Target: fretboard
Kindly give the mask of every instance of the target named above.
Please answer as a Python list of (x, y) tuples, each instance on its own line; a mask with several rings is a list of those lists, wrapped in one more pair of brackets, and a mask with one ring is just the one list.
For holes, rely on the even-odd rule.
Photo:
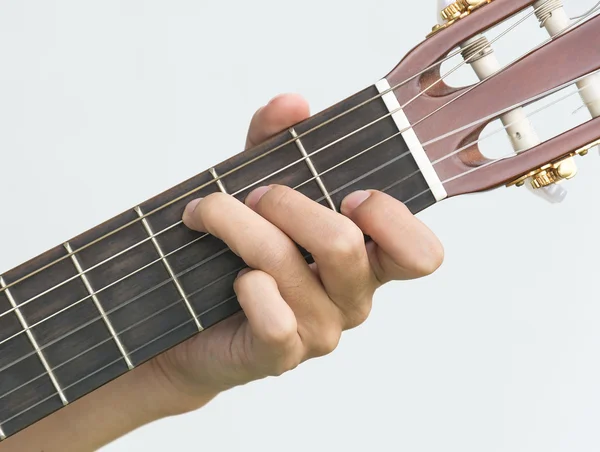
[(290, 186), (331, 209), (338, 209), (343, 198), (357, 189), (383, 190), (405, 203), (414, 214), (436, 203), (411, 151), (376, 87), (372, 86), (261, 144), (224, 162), (4, 274), (0, 291), (0, 438), (9, 436), (240, 310), (233, 291), (233, 281), (245, 264), (218, 239), (188, 230), (180, 221), (184, 207), (192, 199), (223, 191), (241, 200), (255, 187), (274, 183)]

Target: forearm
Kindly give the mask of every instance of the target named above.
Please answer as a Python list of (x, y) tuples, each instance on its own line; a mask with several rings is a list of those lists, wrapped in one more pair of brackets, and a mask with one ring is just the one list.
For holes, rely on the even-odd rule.
[[(134, 370), (83, 398), (69, 405), (10, 438), (0, 444), (0, 452), (34, 452), (41, 451), (48, 452), (93, 451), (130, 432), (144, 425), (159, 419), (177, 413), (169, 411), (165, 398), (169, 396), (163, 384), (152, 367), (151, 362)], [(209, 402), (214, 396), (207, 396), (195, 400), (195, 405), (199, 407)]]

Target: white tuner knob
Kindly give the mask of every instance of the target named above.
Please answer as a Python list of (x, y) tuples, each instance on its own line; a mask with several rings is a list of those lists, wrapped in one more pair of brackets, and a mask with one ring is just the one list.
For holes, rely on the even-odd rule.
[(563, 186), (554, 184), (550, 186), (538, 189), (534, 189), (529, 181), (527, 181), (526, 186), (530, 192), (539, 197), (552, 204), (557, 204), (562, 203), (566, 198), (569, 192)]

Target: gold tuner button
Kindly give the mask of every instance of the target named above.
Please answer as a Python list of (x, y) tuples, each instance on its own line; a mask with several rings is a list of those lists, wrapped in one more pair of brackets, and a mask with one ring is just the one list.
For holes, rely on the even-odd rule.
[(596, 146), (600, 145), (600, 139), (587, 145), (581, 149), (580, 149), (575, 153), (581, 156), (586, 156), (592, 148), (596, 147)]
[(558, 176), (562, 179), (568, 180), (574, 178), (576, 175), (578, 170), (574, 159), (571, 157), (559, 163), (557, 169), (556, 167), (556, 172)]
[(573, 157), (569, 157), (548, 167), (533, 175), (532, 178), (531, 183), (534, 189), (538, 189), (562, 182), (562, 181), (571, 179), (575, 177), (577, 173), (577, 167)]
[(434, 26), (432, 30), (427, 37), (430, 37), (453, 24), (457, 21), (465, 17), (475, 10), (494, 0), (457, 0), (447, 6), (446, 6), (439, 11), (443, 22)]

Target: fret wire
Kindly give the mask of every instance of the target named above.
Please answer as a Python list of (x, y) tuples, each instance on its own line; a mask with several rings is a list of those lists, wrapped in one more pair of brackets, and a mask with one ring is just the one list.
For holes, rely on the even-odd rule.
[[(74, 253), (79, 252), (104, 239), (149, 216), (198, 191), (212, 183), (217, 182), (226, 176), (233, 173), (281, 148), (286, 144), (293, 142), (295, 140), (291, 140), (266, 152), (244, 164), (232, 169), (208, 183), (206, 183), (157, 208), (146, 214), (141, 218), (136, 219), (85, 245), (72, 252)], [(389, 92), (391, 92), (411, 80), (412, 78), (395, 86), (383, 91), (378, 95), (367, 100), (357, 106), (345, 111), (340, 114), (301, 134), (297, 137), (302, 137), (312, 132), (363, 105), (365, 105), (374, 100), (381, 97)], [(460, 66), (467, 63), (469, 59), (466, 59), (452, 70), (422, 91), (405, 105), (385, 115), (378, 120), (366, 126), (368, 127), (381, 120), (394, 114), (409, 105), (416, 99), (438, 83), (442, 81)], [(68, 255), (54, 261), (31, 273), (11, 283), (8, 287), (18, 283), (46, 269), (68, 257)], [(526, 16), (500, 35), (490, 42), (490, 44), (494, 42), (502, 37), (521, 23), (528, 17), (538, 10), (535, 10), (527, 16)], [(505, 66), (473, 86), (459, 97), (467, 93), (498, 73), (504, 70)], [(353, 135), (364, 128), (362, 128), (347, 135), (325, 147), (320, 149), (313, 153), (314, 154), (328, 148), (328, 147)], [(431, 115), (431, 114), (405, 129), (400, 131), (402, 134), (414, 126), (418, 124)], [(541, 47), (561, 35), (562, 33), (555, 36), (538, 47)], [(437, 112), (457, 99), (455, 98), (438, 109)], [(573, 27), (584, 18), (572, 24), (569, 28)], [(434, 67), (446, 60), (443, 60), (439, 63), (437, 63), (431, 66)], [(593, 9), (588, 15), (592, 14), (594, 11)], [(1, 293), (4, 289), (0, 288)], [(4, 314), (0, 314), (1, 318)], [(300, 162), (296, 162), (292, 164), (295, 164)], [(566, 32), (567, 29), (562, 32)]]
[[(248, 185), (232, 194), (232, 196), (236, 196), (244, 191), (254, 187), (274, 176), (292, 167), (305, 161), (305, 158), (303, 157), (287, 165)], [(318, 154), (341, 142), (348, 137), (357, 133), (363, 130), (377, 122), (386, 118), (382, 117), (358, 129), (347, 135), (324, 146), (307, 155), (310, 157)], [(44, 295), (69, 281), (67, 280), (54, 287), (49, 289), (42, 293), (20, 304), (19, 306), (25, 305)], [(181, 220), (155, 235), (159, 235), (163, 232), (176, 226), (183, 223)], [(402, 130), (393, 136), (383, 141), (383, 143), (394, 137), (400, 135), (407, 130)], [(150, 214), (146, 214), (138, 218), (140, 220), (147, 218)], [(314, 177), (309, 180), (304, 182), (302, 185), (316, 179)], [(7, 311), (7, 312), (0, 314), (0, 318), (5, 315), (12, 311)], [(129, 249), (133, 248), (141, 244), (141, 242), (131, 246)], [(147, 265), (154, 264), (160, 260), (156, 260)], [(107, 258), (104, 262), (105, 263), (113, 258)], [(126, 278), (136, 273), (135, 272), (125, 277)], [(377, 145), (367, 149), (370, 150)], [(71, 278), (70, 280), (74, 279), (77, 275)], [(96, 268), (99, 264), (98, 264), (92, 268)], [(142, 242), (148, 241), (148, 238)], [(348, 159), (345, 161), (349, 161), (352, 159)], [(203, 184), (200, 188), (204, 188)], [(147, 267), (143, 267), (141, 271)], [(122, 279), (116, 282), (121, 282)], [(78, 250), (84, 249), (82, 247)], [(75, 253), (79, 251), (76, 249)], [(303, 135), (298, 135), (299, 137)], [(92, 270), (89, 269), (85, 271)]]
[(217, 185), (220, 191), (225, 194), (228, 194), (223, 182), (219, 177), (217, 173), (215, 168), (214, 167), (209, 170), (209, 171)]
[[(26, 321), (20, 309), (17, 308), (15, 313), (22, 327), (27, 331), (27, 335), (30, 342), (34, 349), (34, 355), (36, 353), (59, 396), (64, 406), (68, 405), (68, 401), (49, 365), (33, 334), (29, 329)], [(7, 289), (5, 292), (6, 296), (13, 307), (16, 307), (16, 303), (11, 291)], [(7, 286), (2, 276), (0, 278), (0, 287), (6, 288)]]
[[(182, 300), (180, 297), (179, 299), (144, 318), (118, 332), (117, 335), (121, 335), (129, 331), (174, 307), (178, 305)], [(99, 347), (111, 340), (111, 338), (107, 338), (80, 353), (79, 354), (56, 366), (51, 370), (55, 371), (64, 366)], [(189, 297), (193, 297), (209, 287), (236, 273), (248, 267), (244, 266), (226, 274), (191, 293)], [(43, 373), (4, 394), (0, 395), (0, 400), (39, 379), (47, 374)], [(229, 298), (197, 316), (199, 317), (210, 312), (229, 300)], [(67, 333), (66, 335), (58, 339), (59, 342), (71, 333)], [(178, 326), (187, 325), (191, 320), (189, 320)], [(132, 353), (139, 351), (139, 349), (135, 349)]]
[[(403, 86), (428, 71), (441, 65), (463, 51), (468, 49), (476, 44), (474, 41), (463, 48), (450, 53), (447, 57), (436, 62), (405, 80), (376, 95), (320, 124), (300, 134), (299, 137), (301, 138), (379, 98)], [(138, 218), (116, 229), (73, 251), (74, 253), (78, 253), (132, 225), (140, 221)], [(253, 159), (245, 164), (235, 168), (219, 176), (219, 180), (260, 159), (276, 151), (295, 141), (292, 139), (276, 147)], [(215, 181), (211, 181), (210, 183), (206, 183), (168, 202), (145, 214), (145, 218), (177, 202), (207, 186)], [(10, 283), (7, 287), (9, 288), (58, 263), (71, 256), (66, 255)], [(551, 0), (546, 0), (546, 2), (526, 15), (520, 20), (505, 31), (490, 41), (490, 45), (507, 34), (531, 16)], [(542, 47), (553, 40), (575, 27), (581, 21), (593, 13), (597, 9), (592, 9), (588, 14), (583, 16), (572, 24), (565, 30), (539, 45), (535, 50)], [(428, 90), (445, 79), (450, 74), (446, 74), (424, 90), (419, 94), (423, 94)], [(469, 62), (469, 58), (456, 65), (455, 70)], [(496, 74), (496, 72), (487, 78), (482, 80), (477, 84), (473, 86), (473, 88), (482, 83)], [(500, 22), (501, 23), (507, 22), (508, 18)], [(0, 288), (1, 293), (6, 288)], [(395, 112), (390, 112), (387, 116), (391, 115)], [(403, 108), (409, 105), (405, 104)]]
[[(156, 238), (152, 238), (152, 242), (156, 250), (161, 258), (162, 262), (178, 292), (181, 296), (187, 309), (194, 320), (197, 328), (200, 332), (204, 330), (187, 296), (180, 283), (178, 278), (175, 274)], [(153, 235), (152, 229), (146, 218), (143, 218), (143, 211), (139, 206), (135, 208), (136, 213), (142, 218), (142, 223), (149, 236)]]
[[(172, 328), (168, 331), (158, 336), (150, 341), (135, 349), (131, 353), (133, 354), (157, 341), (193, 321), (193, 319), (190, 319)], [(65, 390), (69, 389), (102, 371), (111, 366), (120, 360), (120, 357), (119, 360), (115, 360), (107, 364), (67, 386)], [(7, 419), (1, 422), (0, 425), (7, 423), (48, 400), (49, 400), (56, 395), (54, 394), (40, 401)], [(218, 307), (223, 304), (236, 298), (235, 295), (213, 307), (209, 310), (200, 314), (203, 315)]]
[[(332, 194), (334, 194), (372, 174), (397, 161), (404, 157), (410, 155), (410, 151), (402, 154), (386, 164), (382, 165), (376, 169), (356, 179), (348, 184), (342, 186), (335, 190)], [(169, 278), (158, 285), (150, 289), (136, 297), (121, 305), (117, 306), (107, 313), (109, 314), (123, 307), (157, 289), (163, 285), (168, 283), (172, 281), (172, 278)], [(185, 270), (176, 276), (181, 276), (186, 273), (188, 273), (201, 266), (218, 256), (229, 250), (229, 248), (225, 248), (214, 255), (209, 257), (201, 262)], [(74, 333), (99, 319), (93, 319), (86, 324), (85, 324), (50, 343), (45, 346), (49, 346), (56, 342), (58, 342), (63, 339), (69, 335)], [(365, 152), (374, 148), (382, 142), (368, 148), (355, 156), (354, 158), (359, 155)], [(207, 286), (205, 286), (199, 290), (203, 290), (210, 285), (216, 283), (218, 280), (231, 275), (231, 273), (220, 278)], [(12, 363), (0, 370), (1, 372), (20, 361), (20, 359)], [(197, 241), (209, 235), (204, 233), (204, 235), (194, 240)], [(411, 177), (415, 174), (418, 174), (418, 171), (411, 175), (410, 175), (398, 183)], [(184, 245), (178, 249), (173, 251), (173, 253), (178, 251), (188, 245)], [(245, 267), (241, 268), (232, 272), (240, 271)], [(389, 139), (383, 140), (383, 142), (387, 141), (392, 138), (387, 138)], [(199, 291), (195, 291), (191, 296), (192, 296)], [(353, 157), (350, 158), (345, 161), (350, 161)], [(336, 167), (329, 169), (326, 171), (330, 171)], [(202, 316), (207, 312), (205, 312), (199, 315)], [(320, 202), (323, 198), (316, 201)], [(177, 300), (176, 304), (177, 303), (182, 300)], [(339, 164), (335, 166), (339, 168)], [(397, 137), (397, 134), (393, 135)], [(0, 400), (2, 397), (0, 395)]]
[[(107, 316), (125, 307), (150, 293), (171, 282), (171, 279), (169, 278), (138, 295), (106, 312)], [(229, 247), (224, 249), (177, 274), (180, 277), (190, 272), (229, 251)], [(73, 334), (90, 325), (101, 318), (97, 317), (83, 324), (66, 334), (44, 345), (41, 350), (56, 343), (72, 334)], [(7, 339), (3, 340), (0, 345), (53, 317), (63, 312), (84, 300), (79, 301), (50, 316), (31, 326), (27, 329), (23, 330)], [(4, 371), (8, 368), (20, 362), (35, 353), (31, 353), (16, 360), (0, 369), (0, 373)], [(209, 235), (206, 234), (172, 252), (176, 252), (197, 241)], [(95, 292), (96, 294), (109, 287), (106, 287)], [(160, 263), (160, 260), (155, 261)]]
[[(418, 195), (417, 196), (417, 197), (421, 195), (420, 194)], [(407, 202), (411, 201), (409, 200), (410, 201), (405, 201)], [(424, 191), (423, 193), (425, 193)]]
[[(17, 307), (22, 307), (59, 288), (70, 282), (111, 261), (121, 256), (152, 239), (152, 237), (148, 237), (115, 254), (77, 274), (46, 290), (20, 303)], [(154, 235), (154, 237), (158, 236), (172, 229), (182, 223), (181, 220), (180, 222), (173, 224)], [(0, 314), (0, 318), (14, 311), (14, 309), (10, 310)], [(77, 302), (78, 303), (87, 300), (87, 297)], [(7, 285), (7, 289), (12, 286)], [(69, 253), (67, 257), (72, 256)], [(75, 255), (77, 251), (73, 252)]]
[[(347, 188), (368, 177), (396, 162), (407, 156), (411, 151), (400, 155), (388, 161), (372, 170), (337, 188), (331, 192), (331, 196), (332, 196)], [(392, 186), (395, 186), (406, 181), (412, 177), (421, 173), (421, 171), (417, 170), (401, 179)], [(420, 194), (424, 194), (431, 191), (431, 189), (429, 189)], [(323, 197), (315, 201), (320, 202), (325, 198)]]
[[(359, 181), (381, 169), (398, 160), (404, 156), (408, 155), (410, 152), (404, 154), (393, 159), (385, 164), (382, 165), (376, 169), (348, 183), (343, 186), (336, 189), (332, 194), (332, 195), (337, 193), (347, 187)], [(375, 147), (399, 134), (399, 132), (381, 142), (374, 145), (358, 154), (335, 166), (327, 170), (323, 173), (321, 175), (332, 170), (353, 159), (367, 151), (372, 149)], [(385, 190), (388, 190), (402, 182), (410, 178), (419, 173), (419, 171), (416, 171), (402, 179), (387, 187)], [(204, 235), (187, 244), (186, 244), (171, 253), (176, 252), (184, 248), (192, 243), (204, 238), (209, 235), (204, 233)], [(172, 280), (168, 279), (157, 286), (146, 291), (142, 296), (146, 294), (171, 281)], [(431, 190), (426, 190), (404, 202), (406, 203), (410, 202), (426, 193), (427, 193)], [(194, 269), (199, 265), (196, 265), (182, 272), (182, 274)], [(211, 257), (199, 264), (201, 265), (205, 263), (215, 257), (215, 256), (212, 256)], [(229, 250), (226, 248), (220, 252), (216, 256), (217, 256)], [(11, 336), (13, 337), (6, 339), (2, 342), (0, 342), (0, 346), (4, 342), (10, 339), (15, 336)], [(120, 309), (124, 305), (119, 305), (114, 310)], [(323, 197), (315, 201), (319, 202), (326, 198)], [(305, 181), (305, 182), (296, 187), (297, 188), (303, 185), (309, 181)], [(0, 370), (0, 372), (11, 366), (10, 365)], [(469, 172), (479, 169), (477, 167)], [(314, 177), (308, 180), (314, 180)], [(17, 335), (22, 333), (23, 331), (17, 334)], [(488, 164), (494, 163), (493, 161)], [(445, 184), (448, 181), (444, 181)], [(136, 300), (130, 300), (130, 302)], [(68, 307), (64, 309), (68, 309)], [(129, 302), (125, 303), (128, 304)]]
[(0, 426), (0, 441), (1, 441), (5, 439), (6, 439), (6, 435), (3, 430), (1, 424)]
[[(317, 175), (322, 176), (365, 154), (394, 138), (401, 135), (401, 132), (397, 132), (389, 137), (352, 156)], [(95, 292), (95, 295), (117, 284), (160, 261), (159, 258), (143, 267), (102, 288)], [(210, 235), (206, 233), (201, 236), (187, 243), (165, 255), (165, 257), (169, 257), (174, 254), (196, 243)], [(57, 315), (81, 303), (89, 298), (89, 296), (83, 298), (42, 320), (31, 327), (32, 328)], [(292, 188), (297, 189), (315, 180), (317, 177), (312, 177), (298, 185)], [(0, 345), (23, 333), (23, 330), (0, 342)], [(241, 189), (237, 192), (233, 194), (234, 196), (253, 186), (248, 186)], [(171, 226), (154, 235), (155, 238), (163, 232), (173, 228)], [(81, 273), (84, 274), (97, 266), (97, 265)], [(315, 202), (320, 202), (326, 198), (320, 198)], [(127, 249), (129, 250), (139, 244), (135, 244)], [(149, 239), (144, 239), (140, 243), (144, 243)], [(410, 155), (409, 151), (402, 156)], [(165, 284), (171, 280), (167, 280), (162, 282)], [(27, 304), (22, 302), (21, 306)], [(178, 221), (177, 225), (182, 223)], [(30, 299), (27, 302), (34, 301)], [(0, 314), (1, 317), (6, 314)], [(227, 249), (222, 250), (222, 252), (226, 251)]]
[[(72, 254), (71, 257), (73, 263), (77, 271), (81, 275), (81, 279), (93, 302), (100, 314), (100, 316), (104, 322), (111, 336), (130, 370), (134, 369), (134, 366), (124, 346), (118, 337), (113, 327), (91, 284), (87, 277), (83, 272), (81, 265), (76, 255)], [(72, 246), (68, 242), (64, 244), (64, 246), (68, 253), (72, 253)]]
[[(132, 353), (135, 353), (147, 346), (178, 329), (188, 324), (193, 319), (190, 319), (176, 326), (167, 332), (162, 334), (132, 351)], [(48, 400), (55, 395), (51, 395), (43, 400), (29, 407), (8, 419), (0, 422), (0, 426), (23, 414)], [(86, 376), (66, 387), (65, 390), (69, 389), (106, 368), (115, 363), (112, 362)], [(227, 302), (236, 298), (235, 295), (202, 312), (199, 316), (202, 316), (221, 306)], [(413, 200), (427, 192), (426, 190), (415, 197), (410, 199)], [(385, 188), (383, 192), (387, 191), (390, 188)], [(303, 257), (307, 258), (310, 255), (306, 255)], [(139, 323), (143, 323), (146, 319), (139, 322)], [(1, 399), (4, 396), (0, 396)]]
[(296, 141), (296, 145), (305, 160), (306, 163), (317, 184), (327, 200), (327, 202), (333, 211), (337, 212), (337, 209), (326, 188), (325, 185), (317, 171), (304, 146), (297, 134), (296, 130), (292, 126), (289, 131)]
[[(407, 176), (403, 179), (395, 182), (382, 190), (380, 191), (385, 192), (387, 191), (413, 176), (419, 173), (419, 171), (417, 171)], [(369, 176), (369, 174), (360, 177), (351, 182), (350, 183), (336, 189), (333, 193), (334, 194), (342, 190), (348, 186), (353, 184), (362, 179)], [(425, 190), (403, 202), (407, 204), (425, 194), (431, 190)], [(212, 307), (208, 310), (201, 314), (202, 315), (218, 307), (222, 304), (230, 300), (230, 299), (223, 301), (222, 303)], [(386, 166), (387, 166), (393, 162), (389, 162), (383, 165), (382, 165), (375, 170), (370, 172), (372, 174)], [(68, 387), (74, 386), (73, 385), (78, 383), (92, 375), (88, 375), (88, 376)], [(186, 324), (190, 321), (185, 322), (185, 323), (174, 328), (175, 329), (179, 328)], [(397, 161), (402, 156), (399, 156), (391, 161)], [(137, 323), (144, 323), (145, 320), (143, 320)], [(159, 339), (161, 336), (159, 338), (155, 338), (152, 342)], [(139, 348), (142, 348), (150, 343), (148, 343), (143, 346)], [(235, 270), (237, 271), (241, 270), (241, 267), (239, 270)], [(236, 297), (232, 297), (232, 299)], [(167, 307), (165, 310), (169, 308)], [(331, 169), (327, 170), (330, 171)], [(167, 334), (170, 332), (166, 333)], [(8, 421), (3, 421), (6, 422)]]
[[(339, 168), (349, 162), (361, 156), (396, 137), (400, 136), (402, 132), (398, 132), (385, 139), (350, 157), (328, 169), (318, 174), (319, 177), (325, 175), (334, 170)], [(315, 180), (315, 177), (313, 177), (294, 187), (296, 190), (301, 187)], [(326, 198), (320, 198), (315, 202), (321, 202)], [(410, 152), (403, 154), (403, 156), (407, 156)], [(330, 194), (334, 195), (336, 192)]]

